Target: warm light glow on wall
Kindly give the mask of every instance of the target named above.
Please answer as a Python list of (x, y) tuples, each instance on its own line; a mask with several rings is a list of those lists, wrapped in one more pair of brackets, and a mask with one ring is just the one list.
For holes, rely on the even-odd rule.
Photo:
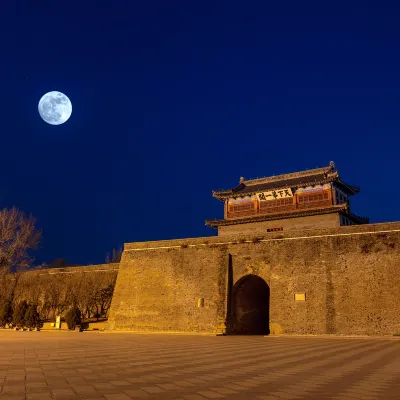
[(306, 299), (305, 293), (295, 293), (295, 301), (305, 301)]

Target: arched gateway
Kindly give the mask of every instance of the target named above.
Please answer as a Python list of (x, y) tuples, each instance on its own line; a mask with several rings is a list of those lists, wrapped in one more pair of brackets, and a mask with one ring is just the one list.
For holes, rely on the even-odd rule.
[[(350, 211), (350, 198), (360, 190), (342, 181), (333, 162), (322, 168), (249, 180), (241, 178), (239, 184), (232, 189), (213, 191), (213, 196), (224, 204), (224, 218), (206, 221), (207, 225), (217, 229), (219, 236), (133, 243), (125, 243), (112, 302), (108, 325), (109, 329), (143, 332), (196, 332), (218, 334), (267, 334), (270, 313), (270, 328), (272, 333), (325, 334), (329, 333), (393, 335), (400, 330), (400, 304), (394, 308), (400, 289), (400, 222), (390, 223), (368, 224), (368, 219), (359, 217)], [(373, 266), (374, 276), (365, 272), (365, 266), (371, 265), (371, 256), (380, 258)], [(269, 284), (271, 289), (271, 302), (269, 302)]]
[(231, 298), (231, 313), (227, 331), (228, 334), (269, 334), (269, 312), (270, 290), (268, 284), (261, 278), (255, 275), (247, 275), (242, 278), (233, 286)]

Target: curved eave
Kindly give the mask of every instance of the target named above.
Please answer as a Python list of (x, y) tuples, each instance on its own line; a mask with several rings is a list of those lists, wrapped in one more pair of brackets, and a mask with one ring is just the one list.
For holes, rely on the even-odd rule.
[(361, 217), (351, 213), (345, 211), (340, 213), (341, 214), (354, 222), (358, 224), (369, 224), (369, 218), (365, 217)]
[(328, 208), (320, 209), (298, 211), (275, 214), (270, 215), (266, 214), (258, 216), (241, 218), (229, 220), (230, 219), (216, 220), (205, 220), (206, 227), (207, 226), (214, 228), (221, 226), (226, 226), (240, 224), (268, 221), (283, 219), (295, 218), (307, 216), (328, 214), (335, 213), (345, 213), (351, 218), (355, 217), (360, 218), (352, 214), (347, 214), (347, 206), (345, 203), (344, 205), (334, 206)]
[(347, 194), (352, 195), (356, 194), (360, 192), (360, 188), (359, 187), (350, 185), (345, 183), (339, 179), (337, 179), (336, 182), (336, 184), (342, 188), (343, 190), (347, 192)]
[(217, 191), (219, 192), (213, 191), (212, 194), (212, 196), (218, 200), (223, 201), (224, 201), (227, 199), (232, 197), (233, 196), (233, 192), (231, 191)]
[[(311, 186), (327, 184), (328, 183), (334, 183), (347, 193), (349, 195), (353, 195), (360, 192), (359, 188), (355, 186), (349, 185), (340, 180), (339, 176), (332, 176), (318, 181), (314, 181), (309, 183)], [(240, 185), (239, 187), (229, 190), (213, 191), (212, 193), (213, 197), (220, 201), (224, 201), (230, 198), (235, 197), (239, 197), (250, 196), (260, 192), (260, 189), (252, 191), (244, 192), (240, 192)], [(287, 185), (283, 185), (272, 189), (275, 190), (281, 190), (287, 188)], [(306, 183), (292, 186), (294, 188), (305, 187), (309, 184)], [(273, 190), (267, 188), (264, 190)]]

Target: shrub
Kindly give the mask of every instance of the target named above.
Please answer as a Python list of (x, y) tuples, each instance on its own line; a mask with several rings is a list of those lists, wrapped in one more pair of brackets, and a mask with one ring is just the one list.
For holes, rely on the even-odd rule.
[(26, 311), (28, 307), (28, 305), (26, 301), (24, 300), (18, 304), (14, 310), (13, 315), (13, 322), (16, 326), (20, 328), (24, 326), (24, 320)]
[(12, 304), (11, 300), (7, 299), (1, 304), (0, 309), (0, 326), (4, 328), (6, 324), (10, 324), (12, 321), (13, 312), (12, 308)]
[(24, 323), (26, 327), (31, 328), (35, 328), (39, 326), (40, 322), (39, 314), (37, 310), (37, 306), (33, 304), (29, 304), (26, 310), (26, 312), (24, 318)]
[(81, 312), (78, 307), (75, 306), (69, 310), (68, 311), (65, 316), (65, 318), (69, 330), (74, 330), (76, 326), (77, 325), (81, 324)]

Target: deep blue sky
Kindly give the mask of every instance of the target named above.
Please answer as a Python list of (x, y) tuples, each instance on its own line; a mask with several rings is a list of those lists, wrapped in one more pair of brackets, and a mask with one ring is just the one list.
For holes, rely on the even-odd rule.
[[(1, 6), (0, 26), (1, 144), (0, 207), (15, 206), (35, 216), (43, 233), (41, 248), (37, 255), (38, 263), (64, 257), (70, 264), (101, 263), (107, 252), (126, 242), (214, 235), (215, 231), (204, 226), (204, 220), (223, 217), (223, 205), (211, 196), (212, 189), (228, 189), (237, 185), (240, 177), (253, 178), (323, 166), (334, 160), (344, 181), (361, 187), (361, 193), (353, 197), (353, 212), (377, 222), (400, 220), (399, 196), (400, 68), (400, 9), (374, 6), (318, 2), (274, 2), (110, 1), (38, 1), (24, 0)], [(70, 121), (60, 126), (47, 125), (38, 115), (37, 104), (42, 95), (51, 90), (64, 91), (74, 104)]]

